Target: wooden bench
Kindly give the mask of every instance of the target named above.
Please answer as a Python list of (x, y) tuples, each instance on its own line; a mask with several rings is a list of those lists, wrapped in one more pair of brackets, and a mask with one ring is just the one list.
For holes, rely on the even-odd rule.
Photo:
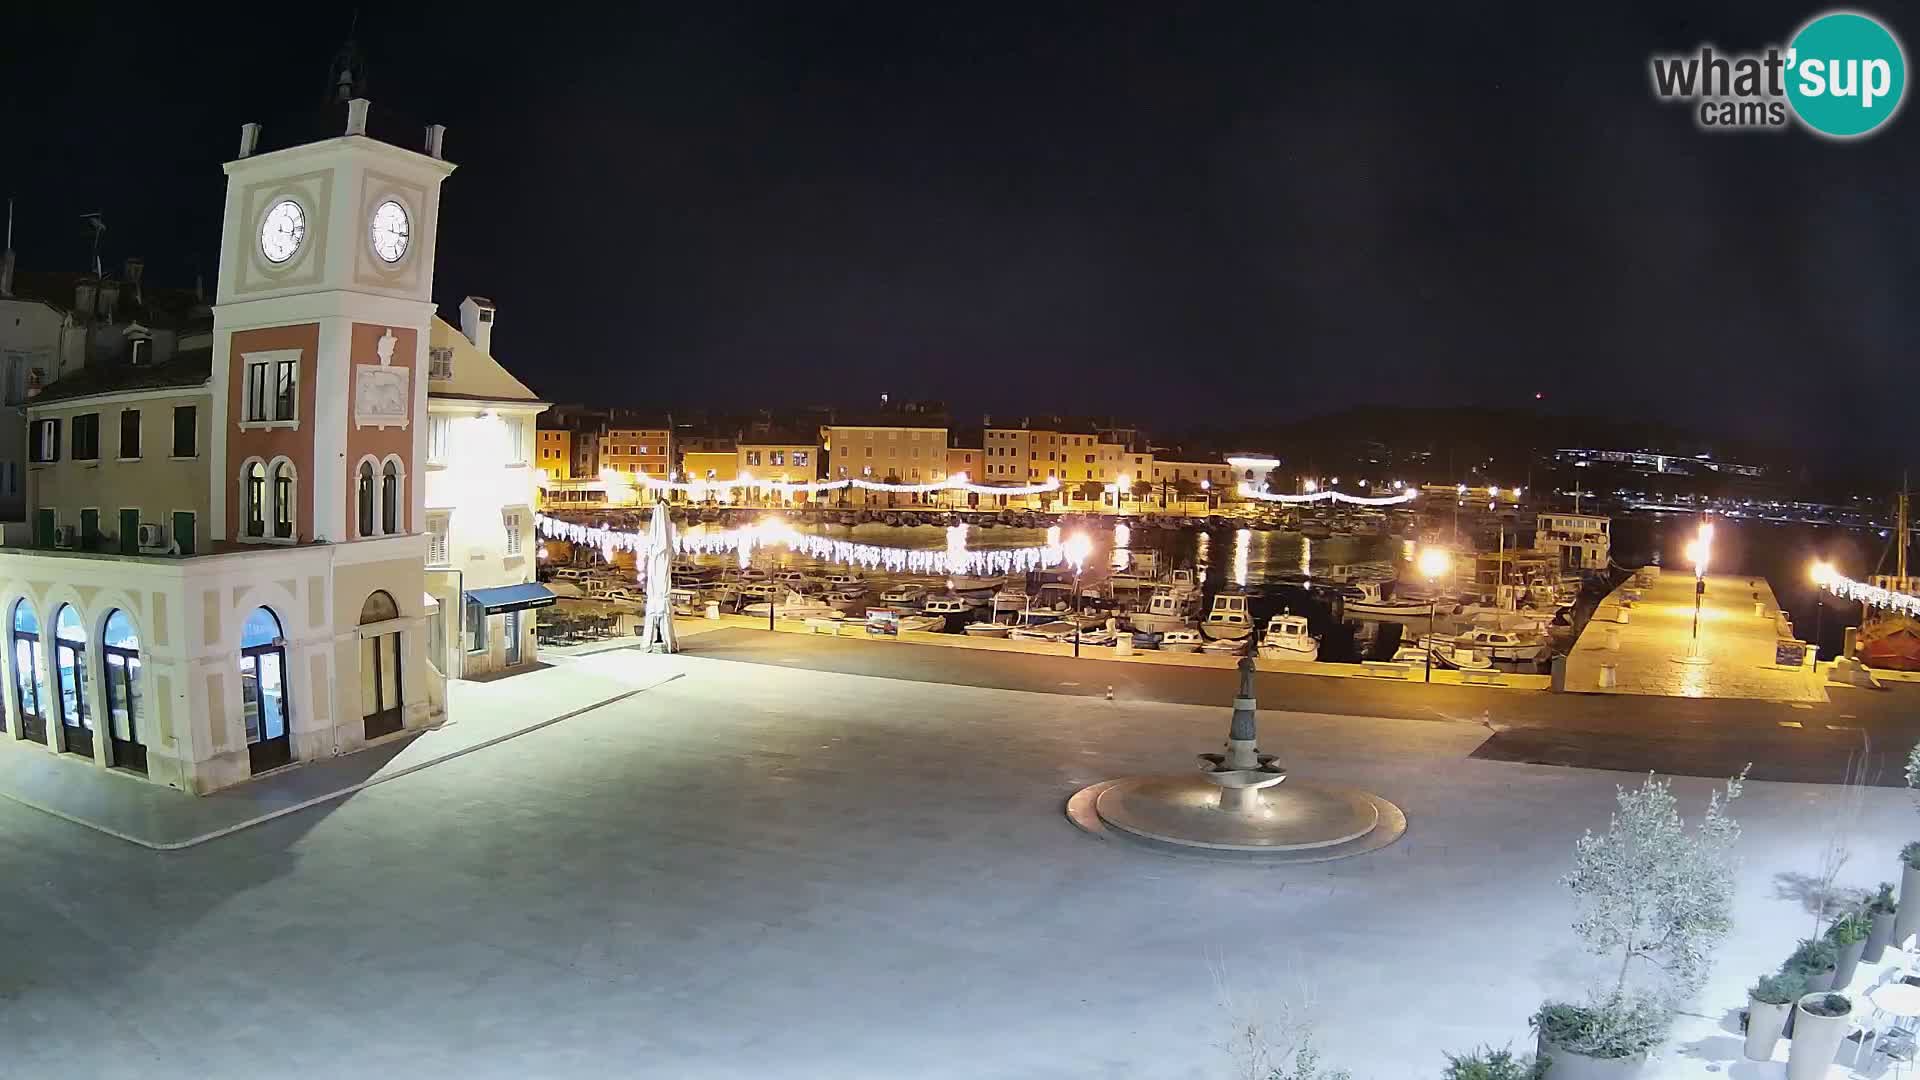
[(1366, 660), (1360, 665), (1365, 676), (1379, 678), (1406, 679), (1412, 669), (1409, 665), (1397, 662)]
[(1490, 685), (1494, 686), (1507, 685), (1503, 677), (1503, 673), (1496, 670), (1461, 670), (1460, 675), (1460, 682), (1464, 685)]

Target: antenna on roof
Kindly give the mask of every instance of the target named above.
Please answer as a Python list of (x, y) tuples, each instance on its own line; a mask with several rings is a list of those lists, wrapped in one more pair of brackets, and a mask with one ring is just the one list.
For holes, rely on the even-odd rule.
[(92, 254), (93, 272), (96, 277), (104, 276), (100, 256), (100, 244), (101, 238), (107, 228), (104, 222), (104, 215), (100, 212), (90, 212), (81, 215), (81, 219), (92, 229)]

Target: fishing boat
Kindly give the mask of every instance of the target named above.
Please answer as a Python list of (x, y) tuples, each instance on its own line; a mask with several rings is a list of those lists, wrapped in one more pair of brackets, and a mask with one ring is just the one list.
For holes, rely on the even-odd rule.
[(1264, 658), (1313, 661), (1318, 659), (1320, 641), (1310, 633), (1308, 621), (1305, 617), (1282, 612), (1271, 617), (1259, 642), (1258, 655)]
[(766, 601), (747, 604), (740, 609), (744, 615), (766, 617), (771, 602), (776, 617), (794, 619), (842, 619), (845, 613), (822, 600), (807, 597), (788, 590), (778, 602)]
[(926, 632), (943, 632), (946, 624), (944, 615), (901, 614), (898, 619), (898, 630), (903, 631)]
[(921, 614), (928, 616), (940, 616), (943, 621), (942, 629), (951, 631), (960, 629), (973, 619), (974, 606), (962, 598), (955, 596), (934, 596), (926, 599), (921, 608)]
[(864, 594), (868, 589), (868, 584), (860, 575), (840, 572), (827, 575), (823, 580), (825, 585), (830, 589), (836, 591), (857, 591)]
[(1197, 629), (1172, 629), (1162, 633), (1157, 647), (1161, 652), (1178, 653), (1194, 653), (1206, 643)]
[(1148, 632), (1160, 632), (1191, 627), (1197, 613), (1198, 595), (1190, 592), (1177, 592), (1172, 589), (1158, 589), (1150, 596), (1146, 610), (1130, 612), (1127, 616), (1128, 623), (1133, 629)]
[(1017, 613), (1026, 610), (1030, 604), (1030, 599), (1025, 590), (1024, 585), (1015, 583), (996, 591), (992, 596), (991, 608), (995, 616), (1011, 612)]
[(949, 577), (948, 587), (955, 593), (978, 592), (991, 592), (1005, 586), (1008, 580), (1005, 576), (986, 576), (954, 575)]
[(1244, 655), (1249, 643), (1247, 639), (1242, 638), (1237, 640), (1221, 639), (1211, 640), (1201, 647), (1201, 651), (1209, 654), (1220, 655)]
[(1371, 619), (1426, 619), (1433, 613), (1433, 606), (1424, 601), (1387, 597), (1378, 580), (1358, 580), (1344, 587), (1340, 592), (1344, 613), (1351, 617)]
[(1006, 638), (1016, 628), (1014, 624), (1001, 622), (984, 621), (965, 624), (963, 631), (970, 637), (993, 638)]
[(1253, 632), (1253, 626), (1247, 608), (1247, 596), (1235, 593), (1220, 593), (1215, 596), (1205, 619), (1200, 628), (1203, 635), (1211, 641), (1237, 641), (1249, 637)]
[(916, 604), (927, 595), (927, 587), (914, 583), (902, 583), (886, 590), (881, 595), (882, 602), (891, 605), (901, 605)]
[(1497, 662), (1520, 663), (1539, 663), (1549, 656), (1551, 647), (1544, 635), (1533, 632), (1478, 627), (1456, 636), (1423, 635), (1418, 641), (1422, 648), (1446, 649), (1450, 652), (1461, 649), (1469, 649)]
[[(1855, 656), (1870, 668), (1901, 671), (1920, 671), (1920, 622), (1903, 613), (1864, 605), (1862, 623), (1856, 633)], [(1898, 497), (1894, 540), (1896, 573), (1892, 575), (1876, 574), (1867, 579), (1869, 584), (1896, 592), (1910, 594), (1920, 591), (1920, 580), (1908, 576), (1908, 550), (1910, 529), (1907, 492), (1903, 490)]]
[(1491, 661), (1483, 654), (1474, 649), (1456, 648), (1446, 643), (1436, 642), (1430, 657), (1427, 649), (1413, 644), (1402, 644), (1393, 656), (1395, 662), (1407, 664), (1424, 665), (1430, 662), (1433, 667), (1450, 670), (1486, 670), (1491, 668)]

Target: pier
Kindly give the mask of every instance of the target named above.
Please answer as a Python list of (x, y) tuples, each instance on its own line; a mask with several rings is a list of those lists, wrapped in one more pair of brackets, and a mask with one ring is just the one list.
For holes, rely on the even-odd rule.
[(1694, 639), (1695, 577), (1689, 573), (1641, 573), (1615, 590), (1600, 604), (1567, 658), (1565, 689), (1570, 692), (1825, 703), (1828, 698), (1813, 661), (1811, 644), (1797, 664), (1781, 664), (1781, 643), (1793, 641), (1791, 626), (1765, 578), (1718, 574), (1707, 575), (1699, 609), (1697, 646)]

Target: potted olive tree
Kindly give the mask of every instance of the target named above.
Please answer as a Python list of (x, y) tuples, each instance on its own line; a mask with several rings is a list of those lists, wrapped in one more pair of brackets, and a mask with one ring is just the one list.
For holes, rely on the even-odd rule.
[(1802, 974), (1806, 983), (1805, 993), (1821, 992), (1833, 989), (1838, 965), (1838, 949), (1830, 939), (1822, 938), (1804, 939), (1783, 965), (1782, 971), (1796, 971)]
[(1516, 1057), (1507, 1047), (1497, 1050), (1484, 1047), (1473, 1053), (1463, 1056), (1448, 1054), (1449, 1065), (1442, 1075), (1442, 1080), (1542, 1080), (1546, 1075), (1547, 1063), (1537, 1058), (1524, 1056)]
[(1784, 971), (1779, 974), (1764, 976), (1751, 988), (1744, 1051), (1746, 1057), (1752, 1060), (1771, 1060), (1777, 1041), (1782, 1036), (1794, 1003), (1804, 994), (1805, 978), (1800, 972)]
[(1576, 845), (1574, 867), (1562, 880), (1580, 903), (1580, 917), (1573, 927), (1589, 951), (1617, 961), (1616, 975), (1582, 1004), (1548, 1001), (1533, 1017), (1541, 1057), (1549, 1059), (1547, 1075), (1555, 1080), (1599, 1080), (1637, 1075), (1650, 1050), (1666, 1036), (1676, 1000), (1697, 989), (1710, 967), (1710, 951), (1731, 927), (1733, 848), (1740, 829), (1728, 811), (1741, 790), (1744, 772), (1711, 796), (1700, 822), (1690, 830), (1681, 817), (1669, 782), (1650, 775), (1637, 790), (1617, 789), (1615, 811), (1605, 834), (1586, 833)]
[(1796, 1006), (1796, 1032), (1790, 1044), (1787, 1080), (1825, 1080), (1849, 1029), (1853, 1006), (1848, 995), (1835, 992), (1813, 992), (1801, 997)]
[(1893, 883), (1883, 882), (1874, 896), (1869, 900), (1866, 910), (1870, 925), (1869, 935), (1864, 946), (1861, 959), (1868, 963), (1879, 963), (1885, 948), (1892, 940), (1892, 933), (1897, 905), (1893, 895)]
[(1870, 923), (1864, 914), (1856, 911), (1841, 915), (1829, 928), (1826, 936), (1834, 945), (1837, 953), (1835, 974), (1830, 989), (1844, 991), (1850, 986), (1870, 931)]

